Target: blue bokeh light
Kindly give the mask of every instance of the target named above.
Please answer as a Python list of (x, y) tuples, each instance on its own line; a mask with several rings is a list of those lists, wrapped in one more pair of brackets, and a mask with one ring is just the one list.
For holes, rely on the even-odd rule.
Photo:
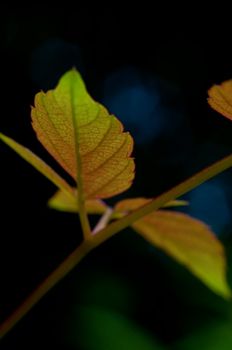
[(201, 220), (210, 226), (213, 231), (218, 235), (222, 234), (225, 229), (230, 223), (230, 208), (229, 208), (226, 196), (226, 189), (225, 182), (221, 179), (216, 178), (203, 184), (192, 191), (188, 194), (189, 206), (185, 208), (185, 212), (192, 216)]
[[(170, 92), (170, 88), (165, 87), (165, 83), (160, 81), (160, 79), (142, 72), (134, 67), (123, 67), (112, 73), (105, 79), (103, 89), (103, 102), (109, 109), (109, 110), (120, 118), (127, 129), (130, 130), (137, 144), (142, 144), (151, 142), (161, 135), (163, 133), (171, 129), (175, 129), (181, 118), (181, 115), (173, 108), (171, 108), (165, 100)], [(170, 120), (172, 124), (170, 127)]]
[(54, 87), (61, 76), (68, 70), (75, 67), (83, 74), (83, 66), (82, 53), (80, 47), (76, 44), (70, 43), (63, 40), (59, 38), (50, 38), (45, 41), (33, 51), (31, 59), (31, 73), (32, 79), (36, 84), (40, 88), (46, 90), (50, 89)]

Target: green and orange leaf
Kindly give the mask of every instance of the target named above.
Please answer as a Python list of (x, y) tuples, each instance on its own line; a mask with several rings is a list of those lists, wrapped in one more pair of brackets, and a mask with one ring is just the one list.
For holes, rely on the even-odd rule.
[(123, 126), (115, 116), (109, 114), (105, 107), (93, 100), (87, 92), (84, 83), (76, 70), (72, 70), (63, 75), (56, 88), (45, 93), (41, 92), (36, 95), (35, 100), (35, 107), (32, 108), (32, 124), (39, 140), (47, 150), (78, 184), (80, 193), (87, 199), (109, 198), (129, 188), (134, 177), (134, 161), (130, 157), (133, 147), (133, 140), (129, 133), (123, 132)]
[(231, 291), (226, 281), (226, 261), (224, 249), (222, 245), (207, 225), (200, 221), (192, 218), (185, 214), (177, 212), (159, 210), (135, 222), (132, 226), (139, 234), (153, 245), (161, 249), (176, 260), (182, 264), (188, 269), (204, 283), (216, 293), (227, 298), (231, 296)]
[[(72, 178), (76, 181), (80, 198), (84, 200), (106, 198), (111, 197), (129, 188), (134, 177), (134, 160), (130, 157), (133, 147), (133, 140), (129, 133), (123, 131), (123, 126), (117, 118), (109, 113), (102, 105), (94, 101), (87, 92), (83, 81), (79, 73), (73, 69), (62, 76), (56, 88), (45, 93), (41, 92), (35, 95), (35, 106), (31, 108), (32, 124), (39, 140), (46, 149)], [(30, 151), (1, 133), (0, 138), (50, 180), (65, 193), (71, 193), (71, 202), (75, 192), (62, 178), (45, 163)]]
[(210, 88), (208, 92), (209, 95), (208, 102), (213, 109), (220, 113), (224, 116), (231, 120), (232, 120), (232, 80), (228, 80), (219, 85), (215, 85)]
[[(224, 247), (206, 224), (183, 213), (164, 210), (158, 210), (133, 223), (132, 228), (153, 245), (159, 248), (183, 265), (211, 289), (216, 293), (227, 298), (231, 296), (231, 292), (226, 280), (226, 260)], [(142, 198), (136, 198), (123, 200), (116, 204), (115, 209), (117, 213), (129, 213), (148, 203), (152, 199)], [(165, 207), (178, 206), (188, 204), (184, 201), (177, 200), (166, 203)]]

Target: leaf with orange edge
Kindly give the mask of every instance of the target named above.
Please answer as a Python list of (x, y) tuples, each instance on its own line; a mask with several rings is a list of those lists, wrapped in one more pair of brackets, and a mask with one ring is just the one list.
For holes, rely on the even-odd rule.
[(56, 88), (45, 93), (43, 92), (38, 93), (35, 98), (35, 107), (32, 108), (32, 124), (39, 140), (47, 150), (77, 183), (78, 187), (79, 196), (88, 199), (109, 198), (129, 188), (134, 177), (134, 162), (130, 155), (133, 148), (133, 140), (129, 133), (123, 132), (123, 126), (115, 116), (109, 114), (105, 107), (93, 100), (87, 92), (83, 81), (79, 73), (73, 69), (62, 76)]
[[(231, 297), (231, 291), (226, 280), (226, 260), (223, 246), (208, 226), (199, 220), (193, 218), (188, 215), (182, 213), (165, 210), (158, 210), (133, 223), (131, 227), (145, 239), (155, 246), (161, 249), (180, 263), (182, 264), (211, 289), (216, 293), (226, 298)], [(115, 205), (115, 212), (123, 216), (149, 203), (151, 199), (140, 197), (141, 198), (126, 199), (119, 202)], [(178, 200), (174, 200), (165, 204), (165, 207), (179, 206), (189, 204), (185, 201)]]
[(209, 98), (208, 97), (208, 102), (213, 109), (220, 113), (224, 116), (231, 120), (232, 120), (232, 80), (228, 80), (219, 85), (215, 85), (210, 88), (208, 92)]
[(231, 297), (231, 291), (226, 279), (226, 260), (223, 246), (207, 225), (200, 221), (182, 213), (163, 210), (159, 210), (135, 222), (132, 226), (134, 230), (153, 245), (163, 250), (169, 255), (182, 264), (203, 282), (207, 286), (216, 293), (226, 298)]
[[(91, 98), (79, 73), (74, 68), (62, 76), (56, 88), (45, 93), (40, 91), (35, 97), (35, 107), (31, 107), (32, 125), (39, 140), (47, 150), (77, 183), (79, 196), (89, 199), (107, 198), (123, 192), (131, 186), (134, 175), (134, 160), (130, 157), (133, 147), (133, 140), (129, 133), (123, 131), (123, 126), (115, 116), (109, 114), (105, 107), (95, 101)], [(45, 163), (30, 151), (1, 133), (0, 138), (26, 160), (58, 186), (61, 190), (70, 192), (70, 186)]]

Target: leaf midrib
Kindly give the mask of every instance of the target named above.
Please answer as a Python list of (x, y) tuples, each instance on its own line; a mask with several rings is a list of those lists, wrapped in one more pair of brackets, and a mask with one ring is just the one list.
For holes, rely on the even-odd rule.
[[(72, 176), (72, 172), (70, 168), (70, 166), (57, 148), (55, 143), (52, 140), (49, 134), (43, 126), (43, 125), (39, 119), (38, 117), (37, 120), (37, 121), (40, 126), (40, 127), (43, 132), (44, 133), (56, 152), (63, 162), (68, 170), (67, 172)], [(53, 127), (61, 138), (63, 142), (64, 142), (69, 146), (64, 140), (58, 130), (52, 119), (44, 102), (44, 96), (46, 95), (41, 95), (41, 100), (44, 108)], [(56, 102), (59, 107), (60, 108), (59, 104)]]

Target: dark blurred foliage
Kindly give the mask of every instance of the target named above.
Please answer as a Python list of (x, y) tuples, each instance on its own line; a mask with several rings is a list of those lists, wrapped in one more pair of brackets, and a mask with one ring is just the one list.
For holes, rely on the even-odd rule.
[[(130, 196), (155, 196), (220, 158), (232, 152), (232, 124), (209, 108), (206, 101), (207, 89), (212, 85), (232, 77), (231, 20), (227, 21), (227, 8), (215, 16), (191, 7), (174, 11), (169, 6), (162, 10), (133, 5), (130, 10), (110, 4), (102, 8), (76, 4), (76, 8), (63, 6), (55, 10), (44, 7), (40, 10), (1, 11), (0, 32), (1, 70), (1, 107), (0, 130), (26, 145), (54, 165), (52, 161), (36, 140), (30, 124), (30, 106), (37, 91), (54, 87), (58, 79), (65, 71), (74, 66), (81, 72), (92, 96), (103, 103), (122, 120), (135, 139), (136, 177), (133, 187), (119, 198)], [(32, 310), (2, 342), (1, 349), (27, 348), (34, 349), (44, 347), (87, 350), (142, 349), (232, 349), (232, 306), (212, 293), (183, 268), (127, 229), (91, 254)], [(46, 202), (55, 189), (51, 184), (10, 150), (1, 143), (0, 147), (1, 167), (1, 232), (0, 259), (1, 272), (0, 315), (2, 321), (82, 240), (78, 218), (72, 215), (57, 213), (46, 208)], [(232, 262), (232, 195), (232, 173), (228, 171), (184, 196), (191, 204), (185, 211), (207, 222), (225, 244), (231, 266)], [(97, 222), (95, 216), (90, 222)], [(231, 267), (228, 273), (231, 281)]]

